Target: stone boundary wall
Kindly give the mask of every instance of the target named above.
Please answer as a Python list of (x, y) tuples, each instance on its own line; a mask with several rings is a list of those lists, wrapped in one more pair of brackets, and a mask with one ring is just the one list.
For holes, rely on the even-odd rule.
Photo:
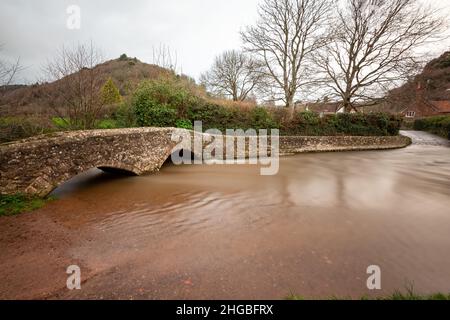
[[(16, 142), (0, 145), (0, 194), (8, 194), (23, 193), (32, 195), (45, 196), (61, 184), (73, 177), (92, 168), (113, 169), (123, 170), (137, 175), (141, 175), (158, 171), (179, 143), (172, 141), (172, 133), (187, 130), (170, 128), (134, 128), (130, 129), (96, 130), (88, 131), (65, 132), (35, 137)], [(363, 150), (382, 150), (406, 147), (411, 143), (411, 139), (403, 136), (387, 137), (356, 137), (346, 136), (324, 137), (292, 137), (280, 136), (280, 155), (287, 155), (306, 152), (352, 151)]]
[(293, 154), (311, 152), (327, 152), (350, 151), (357, 151), (380, 150), (395, 149), (407, 147), (412, 143), (410, 138), (400, 135), (398, 136), (390, 136), (380, 137), (366, 136), (362, 137), (358, 136), (340, 136), (318, 137), (296, 137), (294, 136), (280, 137), (280, 154)]

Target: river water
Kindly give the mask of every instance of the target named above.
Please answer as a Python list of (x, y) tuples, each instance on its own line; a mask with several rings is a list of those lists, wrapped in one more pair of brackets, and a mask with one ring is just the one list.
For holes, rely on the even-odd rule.
[[(58, 223), (76, 232), (80, 237), (68, 249), (73, 263), (88, 269), (91, 276), (83, 285), (83, 290), (76, 292), (64, 291), (60, 296), (66, 298), (237, 299), (282, 299), (292, 293), (312, 298), (338, 296), (384, 295), (413, 286), (419, 293), (450, 292), (450, 150), (448, 142), (423, 133), (407, 133), (414, 138), (415, 144), (405, 149), (389, 151), (306, 154), (282, 158), (278, 176), (259, 176), (259, 167), (247, 165), (205, 166), (181, 166), (167, 165), (156, 175), (137, 177), (115, 177), (94, 169), (70, 181), (54, 192), (60, 200), (44, 213)], [(369, 265), (379, 265), (382, 273), (382, 291), (369, 291), (366, 286)]]

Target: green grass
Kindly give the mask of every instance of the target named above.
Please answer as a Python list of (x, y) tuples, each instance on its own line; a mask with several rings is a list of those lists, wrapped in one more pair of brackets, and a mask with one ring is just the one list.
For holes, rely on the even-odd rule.
[(33, 197), (21, 194), (17, 194), (15, 195), (0, 195), (0, 216), (13, 216), (21, 213), (33, 211), (43, 207), (47, 202), (54, 200), (53, 198), (43, 198)]
[[(394, 301), (425, 301), (429, 300), (438, 301), (450, 301), (450, 294), (445, 294), (439, 293), (428, 295), (416, 295), (418, 294), (411, 295), (398, 292), (386, 297), (372, 298), (365, 296), (356, 300), (363, 300), (361, 301), (371, 300)], [(295, 295), (287, 296), (286, 300), (295, 301), (301, 301), (312, 300), (301, 296)], [(326, 299), (317, 299), (320, 300), (355, 300), (350, 298), (331, 297)]]
[(406, 294), (399, 292), (397, 292), (387, 298), (381, 300), (439, 300), (450, 301), (450, 294), (445, 294), (439, 293), (428, 295), (420, 295), (413, 293), (406, 293)]
[(98, 121), (98, 123), (96, 124), (96, 128), (101, 129), (113, 129), (120, 128), (120, 127), (117, 121), (112, 119), (105, 119)]
[(53, 124), (54, 125), (59, 129), (66, 130), (70, 129), (70, 124), (71, 126), (70, 119), (66, 118), (54, 117), (51, 119)]
[[(414, 289), (411, 287), (407, 287), (406, 292), (396, 291), (391, 295), (383, 297), (374, 297), (374, 298), (367, 296), (362, 297), (356, 300), (374, 300), (393, 301), (414, 301), (423, 300), (421, 301), (429, 300), (450, 301), (450, 294), (437, 293), (433, 294), (425, 295), (420, 295), (414, 292)], [(285, 299), (288, 300), (295, 301), (312, 300), (302, 296), (291, 294)], [(337, 296), (325, 299), (318, 299), (321, 300), (355, 300), (351, 298), (347, 297), (335, 297)]]
[[(63, 118), (55, 117), (51, 119), (54, 126), (55, 125), (58, 129), (63, 130), (71, 130), (77, 127), (69, 118)], [(103, 120), (98, 120), (95, 125), (95, 129), (113, 129), (120, 128), (120, 127), (117, 120), (111, 119), (101, 119)]]

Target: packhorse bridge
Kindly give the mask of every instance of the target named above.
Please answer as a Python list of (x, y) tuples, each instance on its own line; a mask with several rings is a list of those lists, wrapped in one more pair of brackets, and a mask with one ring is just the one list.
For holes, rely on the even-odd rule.
[(20, 142), (0, 146), (0, 169), (1, 175), (0, 190), (1, 194), (23, 193), (41, 196), (45, 196), (61, 184), (79, 174), (93, 168), (122, 170), (131, 174), (140, 175), (158, 170), (170, 155), (172, 149), (178, 144), (170, 139), (174, 129), (156, 128), (141, 128), (135, 129), (100, 130), (65, 132), (28, 139)]
[[(158, 171), (171, 155), (178, 143), (171, 138), (175, 130), (189, 132), (183, 129), (167, 128), (134, 128), (129, 129), (99, 130), (64, 132), (40, 136), (12, 143), (0, 145), (0, 194), (12, 194), (21, 193), (39, 196), (46, 196), (61, 184), (81, 173), (93, 168), (99, 168), (105, 170), (118, 170), (137, 175), (147, 174)], [(365, 150), (389, 149), (405, 147), (410, 144), (410, 139), (403, 136), (393, 137), (280, 137), (280, 154), (291, 154), (305, 152)]]

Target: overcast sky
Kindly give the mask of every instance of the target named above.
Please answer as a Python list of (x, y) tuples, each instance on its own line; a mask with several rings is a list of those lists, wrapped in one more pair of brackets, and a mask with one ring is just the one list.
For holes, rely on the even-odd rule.
[[(122, 52), (146, 62), (152, 62), (153, 47), (159, 47), (160, 43), (169, 46), (178, 56), (178, 63), (184, 73), (196, 78), (210, 66), (215, 56), (225, 50), (241, 47), (239, 32), (245, 26), (253, 23), (257, 17), (257, 4), (262, 0), (94, 0), (0, 0), (0, 44), (4, 45), (0, 54), (2, 58), (13, 59), (20, 56), (22, 64), (26, 69), (22, 74), (22, 79), (31, 82), (36, 81), (45, 62), (63, 45), (70, 45), (92, 41), (100, 48), (107, 59), (118, 58)], [(78, 5), (81, 10), (81, 29), (72, 31), (66, 27), (69, 16), (66, 11), (70, 5)], [(436, 5), (450, 7), (450, 0), (433, 0)], [(437, 54), (443, 48), (433, 48), (433, 55)], [(449, 48), (448, 42), (442, 46)]]

